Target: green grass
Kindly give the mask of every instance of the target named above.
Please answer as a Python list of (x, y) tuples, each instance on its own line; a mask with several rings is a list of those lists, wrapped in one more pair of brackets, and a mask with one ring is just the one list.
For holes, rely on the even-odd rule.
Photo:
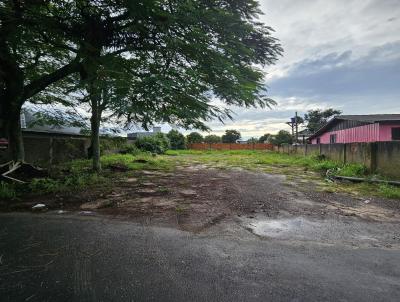
[[(166, 152), (166, 157), (170, 156), (170, 160), (180, 163), (200, 163), (207, 164), (221, 168), (239, 167), (251, 170), (259, 170), (269, 173), (286, 174), (289, 180), (293, 180), (297, 178), (303, 180), (315, 181), (321, 190), (329, 192), (345, 192), (357, 195), (370, 195), (396, 199), (400, 199), (400, 188), (383, 184), (380, 185), (369, 183), (354, 184), (321, 182), (327, 170), (330, 170), (333, 175), (385, 179), (377, 175), (369, 175), (368, 170), (364, 165), (358, 164), (343, 164), (335, 161), (323, 159), (313, 156), (306, 157), (298, 155), (291, 155), (265, 151), (242, 150), (222, 151), (175, 150)], [(308, 171), (315, 172), (313, 176), (303, 171)]]
[[(319, 160), (314, 157), (308, 157), (293, 155), (282, 154), (273, 152), (259, 151), (245, 150), (223, 151), (208, 151), (186, 150), (175, 150), (173, 151), (168, 151), (167, 155), (180, 157), (180, 161), (191, 161), (193, 160), (205, 163), (237, 167), (242, 167), (252, 169), (262, 168), (264, 166), (273, 165), (283, 167), (305, 167), (315, 171), (324, 171), (337, 168), (342, 167), (339, 163), (328, 160)], [(350, 166), (345, 169), (349, 170)]]
[(378, 187), (378, 192), (383, 196), (394, 199), (400, 199), (400, 188), (386, 184), (380, 184)]
[[(128, 154), (115, 154), (105, 155), (101, 157), (101, 164), (103, 169), (101, 173), (93, 173), (91, 169), (92, 160), (76, 160), (53, 167), (48, 178), (40, 178), (34, 179), (27, 185), (9, 184), (2, 182), (0, 184), (0, 199), (8, 200), (17, 198), (29, 194), (39, 195), (51, 193), (58, 193), (72, 191), (78, 191), (90, 187), (99, 187), (106, 188), (112, 186), (113, 182), (125, 176), (134, 171), (141, 170), (159, 170), (168, 171), (173, 168), (173, 163), (165, 158), (158, 156), (155, 157), (148, 153), (141, 153), (136, 155)], [(127, 172), (117, 172), (112, 170), (112, 166), (123, 167)]]
[[(172, 171), (175, 165), (200, 163), (220, 168), (238, 167), (250, 170), (254, 170), (287, 175), (288, 180), (314, 181), (321, 190), (332, 192), (347, 192), (352, 194), (381, 196), (389, 198), (400, 199), (400, 188), (383, 184), (378, 185), (367, 183), (358, 184), (328, 183), (323, 181), (325, 172), (330, 169), (335, 175), (363, 177), (370, 177), (365, 166), (357, 164), (342, 164), (334, 161), (321, 159), (317, 157), (307, 157), (296, 155), (290, 155), (273, 152), (244, 150), (220, 151), (170, 150), (164, 155), (155, 157), (148, 153), (130, 154), (117, 154), (105, 155), (100, 158), (103, 170), (100, 174), (93, 173), (91, 169), (92, 160), (76, 160), (54, 167), (49, 178), (35, 179), (27, 186), (22, 186), (0, 182), (0, 199), (15, 199), (26, 194), (40, 194), (64, 192), (81, 190), (90, 187), (106, 188), (111, 187), (115, 181), (131, 174), (135, 171), (146, 170)], [(117, 172), (109, 167), (123, 167), (127, 172)]]

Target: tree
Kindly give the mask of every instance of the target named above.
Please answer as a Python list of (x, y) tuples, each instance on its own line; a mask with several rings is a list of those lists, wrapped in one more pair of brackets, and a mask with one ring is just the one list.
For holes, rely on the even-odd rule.
[(246, 143), (251, 144), (258, 143), (259, 141), (260, 140), (255, 137), (252, 137), (246, 141), (248, 142)]
[(23, 162), (24, 158), (24, 152), (21, 132), (20, 117), (22, 105), (28, 100), (42, 91), (47, 87), (72, 73), (79, 71), (79, 64), (81, 59), (77, 53), (72, 52), (69, 48), (68, 43), (60, 26), (61, 20), (68, 20), (68, 11), (62, 8), (53, 1), (13, 1), (9, 0), (0, 2), (0, 128), (0, 137), (8, 137), (12, 158)]
[[(263, 72), (257, 67), (273, 64), (282, 52), (281, 46), (271, 33), (272, 29), (256, 20), (260, 12), (258, 2), (253, 0), (231, 1), (226, 0), (218, 1), (172, 0), (146, 1), (139, 4), (130, 1), (100, 0), (66, 1), (44, 1), (43, 14), (29, 14), (32, 20), (18, 19), (21, 35), (2, 35), (6, 50), (1, 53), (10, 53), (14, 46), (29, 44), (31, 40), (22, 35), (33, 22), (32, 28), (39, 37), (44, 36), (39, 42), (53, 49), (38, 61), (48, 64), (54, 61), (56, 50), (61, 48), (60, 63), (54, 68), (57, 78), (52, 75), (51, 80), (36, 86), (34, 92), (38, 93), (57, 81), (77, 72), (91, 105), (92, 145), (97, 151), (99, 125), (105, 108), (103, 104), (109, 90), (102, 82), (109, 77), (116, 78), (119, 83), (124, 83), (115, 93), (107, 109), (120, 119), (125, 116), (127, 122), (139, 124), (146, 128), (155, 122), (168, 122), (187, 128), (191, 127), (206, 130), (205, 120), (231, 118), (231, 112), (210, 104), (212, 97), (216, 97), (227, 104), (247, 107), (268, 106), (275, 103), (266, 94)], [(21, 91), (19, 87), (16, 94), (21, 103), (35, 94), (20, 98)], [(6, 77), (13, 78), (11, 72), (5, 72), (1, 83), (5, 83)], [(93, 164), (95, 169), (99, 158), (95, 155)], [(112, 74), (103, 75), (112, 66)], [(8, 6), (12, 9), (14, 1), (8, 1)], [(30, 53), (25, 47), (19, 53)], [(15, 36), (15, 44), (7, 43)]]
[(176, 130), (170, 130), (172, 131), (168, 132), (167, 136), (170, 141), (170, 143), (171, 149), (176, 150), (184, 149), (186, 148), (185, 143), (185, 136)]
[(196, 132), (191, 132), (191, 133), (187, 135), (187, 140), (188, 144), (201, 143), (202, 143), (204, 139), (202, 135), (200, 133)]
[(259, 143), (264, 143), (268, 142), (270, 137), (271, 137), (271, 134), (267, 133), (263, 135), (259, 138), (258, 142), (259, 140)]
[(271, 143), (275, 145), (290, 144), (292, 144), (293, 140), (292, 136), (288, 131), (284, 130), (280, 130), (277, 135), (273, 136), (271, 139)]
[(310, 110), (305, 114), (304, 119), (307, 123), (307, 129), (312, 133), (314, 133), (328, 122), (328, 120), (334, 116), (339, 115), (343, 112), (342, 111), (331, 108), (324, 110), (318, 109), (314, 110)]
[(239, 131), (235, 130), (226, 130), (224, 135), (222, 137), (222, 142), (225, 143), (234, 143), (239, 139), (241, 138), (241, 135)]
[(221, 143), (221, 137), (220, 137), (216, 135), (208, 135), (204, 137), (204, 142), (207, 143), (211, 144), (216, 143)]

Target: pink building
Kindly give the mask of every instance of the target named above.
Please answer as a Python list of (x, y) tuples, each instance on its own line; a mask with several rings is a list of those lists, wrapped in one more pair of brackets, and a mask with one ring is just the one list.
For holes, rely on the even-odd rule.
[(380, 114), (376, 115), (343, 115), (335, 117), (329, 121), (326, 125), (321, 128), (309, 138), (312, 144), (323, 144), (342, 143), (365, 142), (392, 141), (400, 141), (400, 114)]

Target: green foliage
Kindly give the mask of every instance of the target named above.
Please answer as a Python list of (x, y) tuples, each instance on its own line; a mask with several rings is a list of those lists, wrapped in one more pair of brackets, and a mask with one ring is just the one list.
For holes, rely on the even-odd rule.
[(258, 143), (259, 141), (260, 140), (255, 137), (251, 137), (251, 138), (247, 140), (248, 145), (249, 144)]
[(152, 153), (161, 154), (165, 153), (170, 147), (170, 142), (167, 136), (162, 133), (157, 133), (156, 135), (138, 138), (135, 142), (136, 147), (143, 151), (147, 151)]
[(191, 133), (187, 135), (187, 143), (190, 144), (198, 143), (202, 143), (204, 140), (203, 136), (200, 133), (196, 132), (191, 132)]
[(239, 131), (235, 130), (226, 130), (224, 136), (223, 134), (222, 138), (221, 138), (223, 143), (234, 143), (239, 139), (241, 138), (241, 135)]
[(123, 154), (127, 154), (136, 155), (140, 153), (141, 152), (135, 144), (131, 143), (127, 143), (123, 145), (122, 145), (119, 150), (119, 153)]
[(4, 182), (0, 182), (0, 199), (6, 199), (4, 200), (11, 199), (15, 199), (17, 196), (15, 188), (16, 187), (12, 184), (11, 184)]
[(58, 191), (60, 191), (63, 185), (61, 180), (59, 180), (48, 178), (42, 178), (38, 179), (33, 179), (31, 183), (29, 185), (29, 189), (34, 192), (37, 193), (50, 193)]
[[(8, 95), (0, 105), (0, 109), (8, 129), (18, 129), (18, 119), (11, 120), (9, 109), (15, 107), (17, 113), (25, 101), (50, 104), (60, 103), (72, 107), (90, 103), (93, 115), (92, 132), (96, 133), (103, 112), (108, 112), (117, 121), (141, 124), (146, 127), (155, 122), (166, 122), (189, 128), (207, 129), (204, 121), (214, 118), (223, 119), (231, 117), (231, 112), (211, 104), (211, 97), (216, 97), (227, 104), (245, 107), (270, 106), (276, 103), (266, 96), (263, 66), (274, 64), (283, 51), (277, 39), (273, 37), (273, 29), (259, 21), (260, 10), (258, 1), (252, 0), (232, 1), (228, 0), (216, 1), (177, 0), (165, 1), (124, 1), (95, 0), (82, 1), (45, 1), (18, 1), (18, 6), (12, 1), (5, 1), (1, 6), (0, 23), (2, 27), (0, 34), (1, 48), (0, 73), (0, 95)], [(22, 157), (22, 148), (18, 147), (15, 131), (7, 131), (11, 137), (10, 142), (18, 148)], [(77, 89), (84, 94), (82, 99), (70, 98), (67, 94), (77, 95)], [(94, 142), (94, 156), (97, 150)]]
[(265, 143), (269, 142), (269, 140), (271, 136), (271, 134), (267, 133), (263, 135), (259, 138), (259, 143)]
[(168, 132), (167, 136), (170, 142), (170, 148), (174, 150), (179, 150), (184, 149), (186, 148), (185, 141), (185, 136), (176, 130), (170, 130), (172, 131)]
[(339, 115), (343, 112), (342, 111), (331, 108), (324, 110), (319, 109), (313, 110), (309, 110), (307, 114), (305, 114), (304, 119), (307, 123), (307, 129), (312, 133), (314, 133), (328, 122), (328, 120), (334, 116)]
[(114, 151), (124, 149), (127, 145), (127, 138), (123, 137), (111, 137), (103, 136), (101, 137), (100, 138), (100, 149), (102, 154), (109, 151)]
[[(66, 163), (55, 168), (55, 169), (68, 170), (67, 174), (63, 173), (59, 174), (55, 172), (51, 178), (47, 178), (35, 179), (29, 184), (27, 189), (24, 187), (19, 190), (20, 194), (29, 192), (35, 194), (44, 194), (60, 192), (74, 191), (86, 188), (92, 186), (105, 186), (109, 185), (116, 179), (123, 176), (122, 172), (120, 177), (118, 173), (108, 167), (115, 166), (122, 166), (127, 167), (128, 171), (146, 169), (169, 170), (171, 167), (171, 163), (162, 158), (154, 157), (150, 154), (142, 153), (134, 156), (130, 154), (114, 154), (106, 155), (101, 157), (101, 163), (105, 168), (103, 174), (93, 173), (90, 172), (91, 160), (77, 160)], [(12, 199), (16, 196), (15, 189), (6, 184), (8, 192), (11, 188), (15, 194), (10, 195)], [(0, 183), (0, 198), (3, 191), (2, 185)]]
[(222, 140), (220, 136), (214, 135), (208, 135), (204, 137), (204, 142), (207, 143), (211, 143), (209, 144), (216, 143), (221, 143)]
[(368, 170), (366, 166), (361, 164), (345, 164), (345, 165), (341, 167), (337, 173), (338, 175), (343, 176), (349, 176), (364, 177), (368, 175)]
[(280, 130), (277, 135), (274, 136), (270, 138), (270, 142), (275, 145), (279, 145), (279, 146), (283, 144), (292, 144), (293, 140), (292, 136), (288, 131), (284, 130)]
[(400, 188), (391, 185), (385, 184), (380, 184), (378, 187), (378, 191), (384, 196), (388, 198), (399, 199), (400, 199)]

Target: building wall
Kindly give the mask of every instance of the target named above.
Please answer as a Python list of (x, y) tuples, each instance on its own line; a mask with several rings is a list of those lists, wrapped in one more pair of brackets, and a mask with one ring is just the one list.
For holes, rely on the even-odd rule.
[[(330, 144), (330, 135), (335, 134), (337, 135), (336, 139), (336, 143), (342, 143), (365, 142), (392, 141), (391, 130), (394, 127), (399, 127), (400, 125), (395, 123), (391, 124), (383, 124), (375, 123), (352, 128), (343, 130), (332, 131), (326, 132), (319, 136), (321, 144)], [(312, 144), (317, 144), (317, 138), (312, 139)]]
[(380, 129), (379, 134), (379, 141), (392, 141), (392, 128), (397, 127), (395, 128), (400, 127), (400, 123), (396, 124), (380, 124), (379, 129)]

